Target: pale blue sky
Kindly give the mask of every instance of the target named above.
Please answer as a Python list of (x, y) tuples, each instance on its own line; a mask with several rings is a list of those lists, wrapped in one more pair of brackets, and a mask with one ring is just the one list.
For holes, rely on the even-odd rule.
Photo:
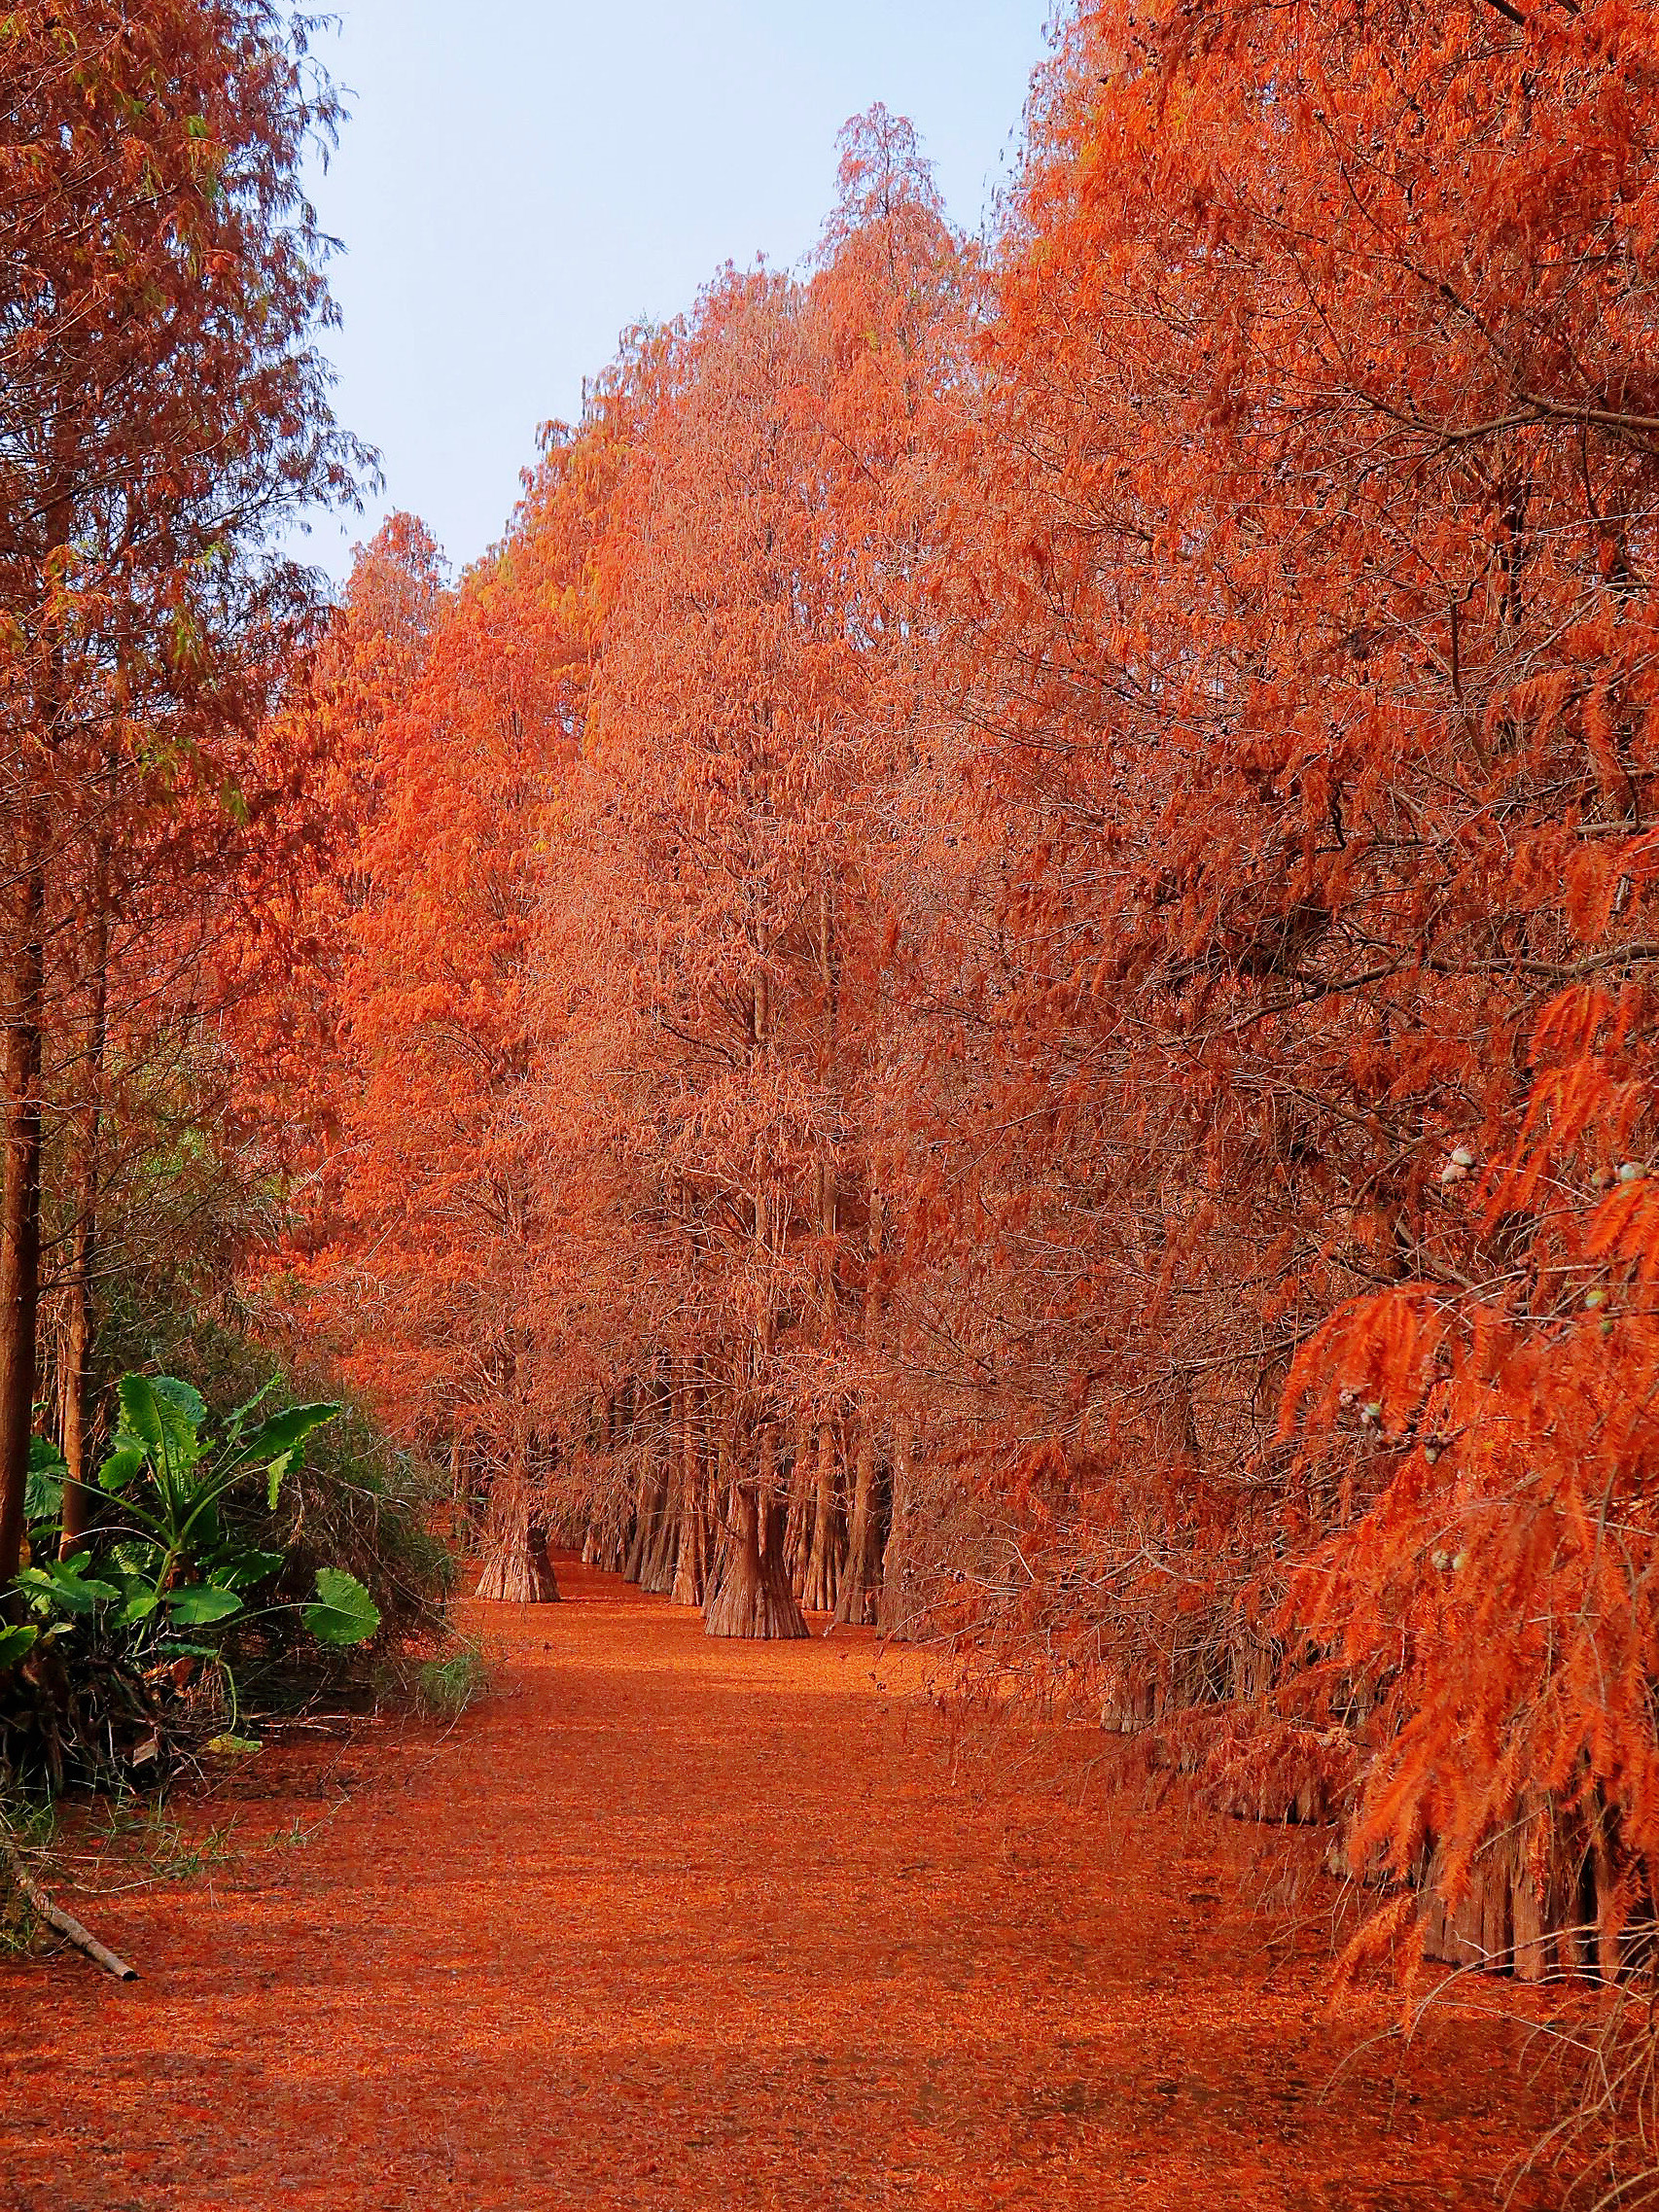
[(334, 574), (392, 506), (422, 513), (459, 568), (502, 533), (540, 421), (576, 412), (582, 377), (605, 365), (625, 323), (677, 313), (724, 261), (792, 263), (811, 245), (834, 193), (835, 134), (848, 116), (880, 99), (917, 123), (955, 220), (972, 229), (1013, 158), (1031, 70), (1041, 57), (1050, 0), (334, 0), (343, 27), (319, 39), (317, 53), (351, 96), (340, 152), (310, 183), (323, 225), (345, 245), (331, 276), (345, 327), (331, 335), (340, 420), (381, 449), (387, 487), (363, 516), (317, 528), (302, 550)]

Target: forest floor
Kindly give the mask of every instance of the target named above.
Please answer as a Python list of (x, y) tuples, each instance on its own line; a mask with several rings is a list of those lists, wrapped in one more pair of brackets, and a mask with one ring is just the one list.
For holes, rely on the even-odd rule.
[[(367, 1723), (347, 1740), (269, 1749), (185, 1821), (235, 1827), (228, 1852), (186, 1884), (59, 1893), (144, 1972), (123, 1987), (71, 1955), (0, 1964), (7, 2085), (0, 2106), (0, 2208), (14, 2212), (547, 2212), (555, 2208), (826, 2208), (1259, 2207), (1293, 2212), (1491, 2206), (1548, 2112), (1506, 1984), (1469, 1985), (1479, 2011), (1437, 2012), (1404, 2044), (1389, 1991), (1329, 2001), (1329, 1884), (1303, 1890), (1299, 1935), (1287, 1941), (1280, 1882), (1291, 1839), (1089, 1787), (1085, 1731), (961, 1744), (918, 1692), (920, 1662), (860, 1631), (785, 1646), (710, 1641), (695, 1615), (561, 1561), (564, 1605), (470, 1612), (492, 1659), (493, 1689), (450, 1730)], [(1535, 2176), (1511, 2200), (1532, 2212), (1561, 2195)]]

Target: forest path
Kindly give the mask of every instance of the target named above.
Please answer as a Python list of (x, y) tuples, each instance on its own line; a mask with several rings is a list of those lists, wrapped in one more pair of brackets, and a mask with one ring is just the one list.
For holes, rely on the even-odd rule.
[[(1339, 2060), (1393, 2017), (1383, 2001), (1330, 2013), (1314, 1952), (1274, 1962), (1251, 1908), (1283, 1842), (1230, 1823), (1112, 1805), (1070, 1809), (1062, 1778), (973, 1756), (952, 1773), (941, 1721), (912, 1695), (918, 1664), (863, 1632), (769, 1647), (710, 1641), (694, 1615), (561, 1562), (564, 1606), (473, 1615), (496, 1655), (494, 1691), (451, 1732), (373, 1730), (346, 1749), (269, 1753), (238, 1779), (236, 1845), (208, 1887), (140, 1889), (82, 1906), (146, 1978), (122, 1988), (72, 1959), (0, 1968), (8, 2077), (0, 2111), (0, 2207), (29, 2212), (544, 2212), (544, 2208), (753, 2208), (1235, 2206), (1349, 2212), (1493, 2204), (1495, 2182), (1539, 2117), (1518, 2089), (1514, 2025), (1440, 2020), (1411, 2046), (1370, 2046), (1330, 2084)], [(314, 1833), (294, 1848), (272, 1840), (295, 1823)]]

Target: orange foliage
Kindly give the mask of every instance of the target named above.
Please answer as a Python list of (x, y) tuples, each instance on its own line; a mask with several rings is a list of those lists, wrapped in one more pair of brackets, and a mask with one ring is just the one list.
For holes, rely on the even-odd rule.
[(1647, 147), (1658, 89), (1653, 8), (1232, 7), (1080, 7), (1033, 100), (1026, 164), (986, 267), (946, 230), (907, 127), (877, 110), (848, 130), (838, 205), (810, 271), (724, 273), (682, 324), (639, 339), (576, 432), (555, 441), (504, 546), (466, 580), (373, 750), (383, 797), (355, 862), (371, 889), (350, 932), (337, 1167), (346, 1211), (316, 1270), (349, 1362), (431, 1440), (479, 1439), (591, 1553), (749, 1630), (794, 1631), (795, 1604), (955, 1635), (966, 1659), (1116, 1726), (1200, 1736), (1253, 1808), (1320, 1816), (1357, 1781), (1355, 1849), (1432, 1877), (1454, 1911), (1482, 1850), (1519, 1821), (1546, 1918), (1595, 1888), (1605, 1950), (1648, 1886), (1659, 1786), (1651, 1712), (1655, 1189), (1653, 608), (1657, 425), (1647, 298), (1659, 235)]

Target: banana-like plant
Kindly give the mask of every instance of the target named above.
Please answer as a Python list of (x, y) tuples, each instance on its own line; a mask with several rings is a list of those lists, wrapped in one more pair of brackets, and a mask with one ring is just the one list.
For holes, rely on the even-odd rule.
[(299, 1464), (307, 1435), (339, 1413), (332, 1402), (299, 1405), (260, 1418), (265, 1389), (230, 1414), (216, 1438), (207, 1434), (207, 1408), (194, 1387), (176, 1378), (130, 1374), (118, 1385), (119, 1425), (96, 1478), (112, 1504), (87, 1550), (65, 1559), (54, 1556), (49, 1539), (59, 1513), (65, 1468), (51, 1445), (37, 1438), (30, 1470), (28, 1509), (35, 1554), (14, 1583), (31, 1618), (0, 1627), (0, 1670), (15, 1665), (43, 1640), (56, 1639), (87, 1619), (124, 1645), (126, 1658), (142, 1667), (190, 1660), (212, 1662), (224, 1668), (234, 1704), (234, 1683), (222, 1646), (229, 1632), (286, 1610), (298, 1610), (305, 1629), (323, 1645), (345, 1646), (367, 1641), (379, 1626), (379, 1612), (363, 1583), (338, 1566), (316, 1569), (313, 1598), (294, 1604), (253, 1602), (286, 1564), (286, 1553), (261, 1547), (228, 1523), (223, 1507), (230, 1492), (263, 1475), (267, 1511), (275, 1513), (283, 1481)]

